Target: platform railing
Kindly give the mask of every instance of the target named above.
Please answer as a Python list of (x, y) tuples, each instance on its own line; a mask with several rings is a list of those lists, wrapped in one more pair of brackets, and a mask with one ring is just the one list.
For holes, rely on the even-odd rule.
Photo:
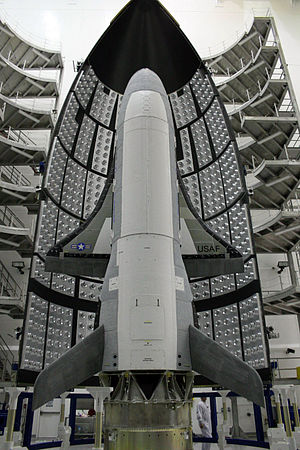
[(21, 288), (10, 274), (0, 259), (0, 297), (6, 296), (16, 298), (21, 298), (22, 292)]
[(0, 206), (0, 224), (14, 228), (26, 228), (24, 224), (11, 210), (11, 209), (6, 206)]
[(8, 103), (11, 103), (14, 107), (23, 108), (29, 110), (33, 113), (52, 115), (55, 108), (56, 99), (53, 97), (48, 98), (46, 97), (37, 97), (31, 98), (23, 97), (19, 96), (17, 91), (17, 95), (14, 98), (5, 96), (3, 95), (4, 99), (2, 99)]
[[(46, 136), (44, 131), (42, 132), (43, 131), (34, 132), (34, 136), (33, 140), (27, 133), (25, 133), (21, 130), (16, 130), (10, 127), (9, 127), (7, 131), (5, 130), (0, 131), (0, 135), (4, 136), (5, 138), (17, 143), (32, 147), (46, 147), (48, 144), (48, 137)], [(30, 130), (29, 133), (30, 135)]]
[[(297, 378), (297, 372), (296, 368), (300, 363), (300, 356), (290, 356), (288, 357), (281, 357), (271, 358), (271, 364), (273, 368), (273, 372), (275, 376), (275, 380), (279, 380), (289, 378)], [(290, 363), (288, 367), (282, 367), (285, 366), (288, 361)], [(292, 371), (294, 372), (292, 376), (288, 375), (288, 371), (290, 374)]]
[(0, 14), (0, 19), (3, 24), (8, 24), (9, 29), (15, 33), (21, 40), (26, 40), (29, 45), (35, 46), (46, 51), (52, 51), (57, 52), (61, 50), (61, 42), (57, 41), (53, 41), (34, 34), (30, 32), (25, 28), (11, 15), (7, 13), (8, 12), (1, 7)]
[(0, 371), (1, 381), (5, 381), (7, 377), (11, 378), (12, 371), (12, 367), (14, 359), (13, 353), (12, 353), (2, 336), (0, 334), (0, 364), (2, 368), (2, 374)]
[(7, 138), (13, 140), (17, 142), (21, 142), (26, 145), (36, 145), (36, 143), (21, 130), (15, 130), (9, 126), (7, 134)]
[(284, 210), (291, 211), (299, 211), (300, 209), (300, 198), (299, 200), (297, 190), (295, 194), (296, 194), (297, 198), (294, 198), (286, 201), (284, 205)]
[(262, 290), (262, 292), (263, 298), (267, 298), (267, 297), (275, 295), (282, 292), (282, 289), (277, 289), (271, 290), (265, 289), (267, 290)]
[(25, 186), (29, 186), (32, 184), (31, 183), (27, 177), (19, 170), (14, 166), (1, 166), (0, 169), (0, 178), (4, 178), (4, 181), (9, 180), (7, 181), (15, 185)]
[(60, 69), (54, 70), (56, 69), (39, 68), (41, 69), (31, 69), (26, 67), (26, 62), (25, 60), (22, 69), (27, 73), (34, 76), (34, 77), (38, 79), (45, 80), (58, 83), (60, 79)]
[(232, 48), (242, 39), (245, 34), (249, 32), (253, 24), (255, 17), (271, 17), (271, 12), (270, 8), (253, 8), (249, 11), (248, 16), (241, 28), (237, 30), (230, 36), (226, 39), (209, 47), (203, 48), (199, 50), (199, 54), (201, 55), (202, 59), (207, 59), (212, 58), (218, 56)]

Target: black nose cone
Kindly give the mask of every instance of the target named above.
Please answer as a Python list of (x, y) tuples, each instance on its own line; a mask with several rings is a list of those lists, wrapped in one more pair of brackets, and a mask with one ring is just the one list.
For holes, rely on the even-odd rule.
[(161, 79), (168, 93), (177, 90), (190, 80), (200, 63), (200, 59), (192, 46), (176, 22), (162, 5), (156, 0), (132, 0), (121, 11), (112, 22), (110, 26), (100, 39), (92, 51), (88, 59), (99, 79), (115, 91), (123, 93), (131, 76), (140, 69), (147, 67), (155, 72)]

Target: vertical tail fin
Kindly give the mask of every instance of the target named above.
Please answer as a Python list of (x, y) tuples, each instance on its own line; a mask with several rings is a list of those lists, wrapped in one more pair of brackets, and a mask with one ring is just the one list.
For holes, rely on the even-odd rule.
[(79, 343), (73, 347), (57, 360), (41, 372), (37, 378), (34, 386), (33, 409), (36, 409), (69, 389), (73, 388), (102, 369), (102, 365), (104, 349), (104, 327), (101, 326)]
[(193, 370), (203, 375), (211, 380), (261, 406), (264, 406), (263, 384), (257, 372), (246, 363), (225, 349), (220, 345), (199, 331), (198, 329), (191, 325), (189, 328), (189, 336), (192, 365)]

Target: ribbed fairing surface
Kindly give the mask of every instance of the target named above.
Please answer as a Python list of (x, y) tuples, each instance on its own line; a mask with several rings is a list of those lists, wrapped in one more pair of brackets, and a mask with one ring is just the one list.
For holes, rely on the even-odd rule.
[(264, 333), (261, 298), (255, 253), (253, 247), (251, 222), (248, 208), (244, 177), (239, 160), (235, 138), (226, 112), (216, 88), (205, 66), (201, 63), (191, 80), (179, 90), (169, 95), (176, 128), (178, 168), (184, 185), (194, 209), (194, 214), (202, 219), (208, 227), (243, 254), (244, 262), (244, 272), (240, 273), (207, 278), (191, 279), (191, 286), (200, 329), (219, 343), (258, 370), (267, 366), (267, 356)]
[(27, 371), (39, 371), (54, 361), (73, 345), (83, 339), (94, 329), (95, 319), (101, 287), (101, 280), (75, 277), (62, 274), (45, 272), (44, 262), (46, 254), (51, 247), (80, 225), (91, 214), (100, 198), (112, 164), (116, 119), (120, 96), (103, 85), (95, 75), (91, 66), (85, 65), (81, 70), (68, 95), (55, 132), (46, 172), (43, 189), (45, 198), (41, 203), (36, 238), (35, 252), (32, 265), (27, 304), (20, 377), (31, 378)]

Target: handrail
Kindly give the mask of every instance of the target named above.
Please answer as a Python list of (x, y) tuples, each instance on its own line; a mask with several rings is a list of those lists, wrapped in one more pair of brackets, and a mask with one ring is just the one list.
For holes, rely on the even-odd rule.
[(42, 115), (48, 115), (53, 116), (54, 114), (53, 110), (55, 103), (55, 98), (52, 97), (48, 98), (39, 97), (29, 98), (24, 97), (22, 98), (17, 96), (13, 97), (9, 97), (6, 95), (2, 94), (0, 89), (0, 98), (6, 105), (10, 105), (14, 108), (20, 108), (26, 112)]
[(21, 22), (16, 21), (14, 17), (9, 14), (1, 7), (0, 14), (1, 18), (1, 22), (5, 25), (6, 24), (11, 31), (20, 39), (23, 40), (33, 47), (37, 46), (38, 48), (48, 52), (57, 52), (61, 51), (61, 41), (52, 41), (48, 39), (36, 35), (30, 32), (19, 23)]
[(59, 83), (60, 77), (60, 70), (62, 69), (49, 69), (41, 67), (40, 69), (34, 69), (26, 68), (26, 66), (25, 61), (22, 70), (26, 73), (27, 73), (35, 78), (41, 79), (43, 81), (58, 83)]
[(284, 210), (291, 211), (299, 211), (300, 209), (300, 199), (298, 198), (294, 198), (286, 201), (284, 205)]
[(270, 8), (252, 8), (246, 20), (243, 25), (240, 29), (235, 31), (232, 35), (224, 40), (209, 47), (204, 48), (197, 50), (203, 60), (211, 59), (223, 54), (232, 48), (242, 39), (245, 34), (249, 33), (252, 26), (256, 17), (271, 17), (271, 13)]
[(1, 206), (0, 207), (0, 224), (11, 227), (16, 228), (26, 228), (23, 222), (6, 206), (5, 207)]
[(278, 289), (274, 290), (262, 290), (262, 292), (263, 298), (265, 294), (274, 294), (281, 293), (282, 291), (282, 289)]
[(36, 146), (36, 142), (35, 142), (21, 130), (16, 130), (11, 127), (8, 127), (8, 130), (1, 130), (0, 133), (3, 137), (17, 143), (21, 143), (25, 145), (32, 146)]
[(13, 184), (23, 186), (29, 186), (32, 184), (31, 183), (27, 177), (14, 166), (1, 166), (0, 169), (0, 179), (2, 175), (2, 174)]
[(0, 297), (5, 296), (21, 298), (22, 291), (20, 287), (14, 279), (10, 274), (0, 259)]
[[(300, 356), (293, 356), (288, 357), (279, 357), (271, 358), (271, 363), (273, 362), (277, 362), (277, 366), (278, 376), (277, 378), (282, 379), (281, 372), (295, 370), (295, 379), (296, 377), (296, 368), (295, 364), (293, 367), (281, 367), (280, 369), (279, 361), (283, 361), (296, 360), (300, 361)], [(290, 376), (289, 378), (291, 378)]]
[(3, 368), (2, 369), (2, 374), (1, 378), (4, 382), (6, 373), (10, 376), (11, 376), (12, 369), (12, 365), (14, 360), (14, 357), (12, 352), (9, 348), (2, 336), (0, 334), (0, 360), (2, 363)]
[(21, 130), (14, 130), (13, 128), (9, 127), (7, 136), (8, 138), (17, 142), (21, 141), (23, 143), (29, 145), (36, 145), (34, 141), (30, 138)]

